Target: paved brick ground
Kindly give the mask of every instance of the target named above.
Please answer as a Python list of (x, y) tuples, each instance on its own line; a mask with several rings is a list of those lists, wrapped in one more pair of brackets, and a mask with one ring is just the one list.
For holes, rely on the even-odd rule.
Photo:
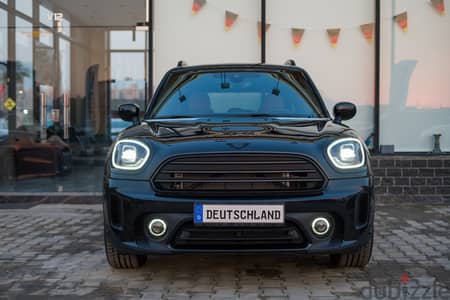
[(450, 238), (449, 229), (450, 206), (403, 205), (399, 207), (379, 205), (376, 218), (376, 238), (373, 260), (366, 269), (336, 269), (327, 267), (327, 257), (299, 257), (294, 255), (272, 256), (268, 255), (248, 256), (209, 256), (205, 255), (189, 256), (154, 257), (143, 269), (120, 271), (109, 269), (103, 251), (101, 206), (97, 205), (46, 205), (16, 207), (10, 205), (0, 210), (0, 299), (37, 299), (60, 298), (113, 299), (117, 298), (168, 299), (256, 299), (357, 299), (366, 298), (381, 299), (389, 296), (393, 299), (430, 299), (435, 298), (450, 299)]

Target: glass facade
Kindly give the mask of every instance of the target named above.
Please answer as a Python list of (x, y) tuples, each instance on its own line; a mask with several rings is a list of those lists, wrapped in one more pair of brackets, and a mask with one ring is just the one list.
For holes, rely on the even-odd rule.
[(104, 156), (119, 131), (131, 125), (118, 119), (117, 108), (121, 103), (135, 103), (144, 108), (148, 92), (148, 30), (136, 28), (137, 23), (146, 22), (146, 0), (121, 1), (18, 0), (0, 4), (0, 193), (10, 192), (21, 193), (52, 192), (101, 192), (102, 187)]
[[(309, 72), (321, 93), (331, 113), (336, 102), (347, 101), (355, 103), (359, 109), (355, 118), (345, 123), (357, 129), (369, 147), (373, 147), (374, 123), (374, 89), (375, 79), (374, 43), (369, 43), (363, 38), (359, 25), (375, 22), (374, 1), (347, 0), (331, 1), (285, 0), (281, 6), (278, 0), (267, 0), (267, 22), (272, 24), (270, 29), (267, 33), (267, 62), (277, 64), (283, 63), (288, 59), (294, 59), (297, 65), (301, 66)], [(339, 40), (334, 48), (326, 37), (326, 28), (340, 28)], [(291, 28), (300, 28), (304, 29), (300, 45), (296, 46), (292, 41)]]
[(33, 0), (16, 0), (15, 3), (15, 8), (17, 11), (30, 17), (33, 15)]
[[(385, 17), (382, 23), (382, 71), (381, 75), (382, 81), (380, 115), (380, 145), (393, 145), (396, 152), (433, 152), (435, 141), (435, 135), (440, 135), (440, 147), (442, 151), (450, 152), (450, 87), (449, 83), (450, 73), (450, 17), (442, 15), (427, 2), (421, 1), (396, 0), (382, 2), (382, 12)], [(408, 15), (407, 30), (402, 30), (391, 16), (395, 16), (406, 11)]]
[[(260, 63), (262, 46), (257, 24), (261, 19), (261, 0), (209, 0), (193, 15), (193, 1), (163, 0), (0, 0), (0, 193), (73, 192), (101, 193), (104, 158), (110, 145), (119, 132), (130, 125), (119, 118), (117, 108), (122, 103), (135, 103), (144, 108), (150, 95), (166, 71), (182, 59), (190, 65), (214, 63)], [(379, 123), (380, 145), (393, 147), (396, 152), (431, 152), (438, 136), (441, 151), (450, 151), (450, 87), (447, 83), (450, 73), (450, 18), (438, 14), (427, 1), (392, 0), (381, 2), (381, 91)], [(369, 147), (373, 147), (375, 128), (375, 42), (366, 41), (359, 25), (375, 23), (375, 0), (368, 1), (352, 0), (332, 1), (288, 0), (284, 1), (266, 0), (266, 12), (268, 27), (265, 46), (266, 63), (281, 64), (291, 58), (310, 73), (320, 90), (330, 111), (337, 101), (351, 101), (357, 103), (358, 115), (348, 123), (360, 132)], [(149, 30), (141, 25), (149, 20), (148, 3), (153, 3), (152, 53), (149, 49)], [(335, 48), (331, 47), (326, 33), (328, 28), (341, 28), (339, 42)], [(393, 16), (408, 11), (408, 32), (401, 31)], [(291, 28), (305, 29), (300, 46), (292, 43)]]

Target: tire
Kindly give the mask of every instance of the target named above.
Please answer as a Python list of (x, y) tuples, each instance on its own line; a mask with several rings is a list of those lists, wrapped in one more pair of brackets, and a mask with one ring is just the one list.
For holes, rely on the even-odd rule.
[(370, 236), (369, 241), (356, 252), (352, 252), (336, 254), (331, 255), (330, 260), (331, 264), (336, 267), (357, 267), (361, 268), (366, 266), (370, 261), (372, 253), (373, 243), (373, 224), (370, 230)]
[(138, 268), (144, 265), (147, 260), (147, 256), (142, 255), (126, 254), (120, 254), (117, 250), (112, 244), (110, 235), (106, 229), (104, 231), (104, 235), (105, 251), (108, 263), (112, 268), (119, 269), (131, 269)]

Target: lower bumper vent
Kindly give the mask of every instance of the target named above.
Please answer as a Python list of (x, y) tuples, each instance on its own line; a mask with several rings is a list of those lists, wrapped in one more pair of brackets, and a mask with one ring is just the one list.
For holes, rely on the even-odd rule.
[(273, 226), (269, 227), (263, 226), (242, 227), (232, 226), (196, 226), (192, 224), (186, 224), (180, 228), (172, 242), (173, 248), (186, 249), (225, 250), (254, 249), (270, 249), (301, 248), (306, 241), (298, 228), (295, 224), (289, 224), (282, 226)]

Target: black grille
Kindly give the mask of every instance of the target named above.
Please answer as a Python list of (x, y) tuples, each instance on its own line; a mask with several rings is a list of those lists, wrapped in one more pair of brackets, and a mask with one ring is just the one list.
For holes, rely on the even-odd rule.
[(269, 196), (272, 191), (274, 196), (279, 196), (284, 194), (297, 195), (320, 193), (325, 182), (325, 178), (315, 165), (309, 159), (296, 155), (274, 154), (210, 154), (178, 157), (165, 163), (153, 178), (153, 183), (157, 193), (161, 194), (179, 196)]
[(238, 249), (284, 249), (288, 248), (295, 249), (302, 248), (305, 243), (305, 239), (296, 225), (289, 223), (285, 225), (268, 227), (264, 226), (241, 227), (231, 226), (224, 227), (218, 226), (195, 226), (191, 222), (181, 227), (177, 232), (172, 242), (172, 247), (182, 249), (211, 249), (221, 250)]

